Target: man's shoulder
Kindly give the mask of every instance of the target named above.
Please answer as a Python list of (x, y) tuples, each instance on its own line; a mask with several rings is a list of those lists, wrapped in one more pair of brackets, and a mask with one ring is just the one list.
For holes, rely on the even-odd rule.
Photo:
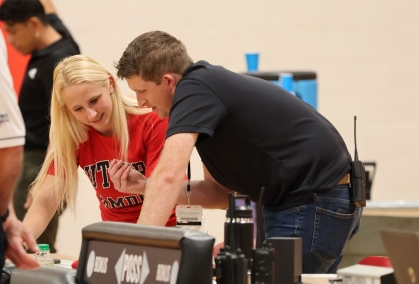
[(52, 49), (50, 53), (51, 56), (56, 56), (61, 57), (60, 59), (64, 58), (65, 57), (80, 54), (80, 52), (79, 48), (77, 44), (72, 37), (68, 36), (63, 36), (59, 41), (54, 44), (53, 43)]
[(33, 54), (29, 64), (30, 65), (38, 67), (40, 69), (44, 69), (49, 68), (52, 64), (54, 67), (56, 63), (67, 57), (74, 55), (80, 54), (80, 50), (79, 50), (77, 45), (72, 38), (64, 37), (58, 41), (43, 49)]
[(75, 55), (80, 54), (80, 52), (75, 44), (72, 40), (73, 39), (66, 38), (62, 38), (58, 44), (51, 49), (49, 53), (45, 55), (45, 61), (49, 61), (50, 63), (55, 65), (57, 63), (63, 59), (67, 57)]
[(62, 46), (67, 47), (68, 50), (73, 49), (75, 53), (69, 55), (80, 54), (80, 50), (78, 44), (76, 43), (67, 27), (64, 24), (57, 14), (48, 14), (47, 17), (50, 24), (57, 32), (61, 34), (62, 38), (58, 43), (61, 43)]
[(203, 60), (200, 60), (189, 67), (183, 76), (180, 82), (182, 84), (188, 85), (191, 84), (198, 84), (204, 86), (217, 85), (223, 81), (224, 81), (227, 76), (231, 77), (232, 74), (238, 75), (222, 66), (218, 65), (214, 65), (207, 62)]
[(54, 13), (52, 14), (47, 14), (47, 19), (50, 25), (58, 32), (62, 35), (65, 36), (71, 36), (70, 32), (59, 17), (58, 16), (58, 15)]

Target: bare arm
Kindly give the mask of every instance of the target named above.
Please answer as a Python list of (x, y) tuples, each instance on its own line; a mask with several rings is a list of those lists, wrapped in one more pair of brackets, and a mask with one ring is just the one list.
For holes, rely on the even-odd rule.
[(39, 264), (33, 257), (26, 253), (21, 243), (26, 243), (26, 246), (34, 252), (38, 251), (38, 248), (36, 242), (28, 228), (25, 227), (21, 221), (17, 219), (13, 207), (12, 202), (9, 207), (9, 216), (3, 224), (3, 228), (6, 234), (8, 245), (6, 253), (6, 257), (12, 261), (18, 268), (25, 269), (34, 269), (39, 268)]
[(3, 224), (3, 229), (6, 235), (7, 241), (9, 245), (6, 252), (6, 257), (10, 259), (18, 268), (25, 269), (34, 269), (39, 267), (39, 265), (33, 258), (26, 254), (26, 253), (22, 246), (22, 242), (26, 242), (32, 251), (37, 251), (37, 248), (35, 240), (31, 235), (29, 230), (18, 220), (14, 212), (12, 200), (12, 196), (21, 170), (23, 159), (23, 146), (15, 146), (17, 147), (1, 148), (0, 151), (0, 164), (3, 165), (0, 175), (1, 186), (0, 195), (0, 214), (4, 215), (9, 208), (9, 216)]
[(182, 133), (173, 135), (166, 139), (164, 147), (157, 165), (148, 181), (145, 193), (145, 199), (140, 216), (138, 220), (138, 224), (164, 226), (166, 223), (177, 201), (182, 184), (184, 179), (185, 171), (198, 135), (197, 133)]
[[(204, 180), (191, 180), (191, 203), (195, 205), (200, 205), (205, 208), (218, 209), (226, 209), (228, 206), (228, 195), (229, 189), (224, 187), (217, 182), (215, 180), (210, 174), (204, 164)], [(139, 172), (126, 166), (121, 166), (123, 161), (112, 161), (110, 164), (109, 173), (112, 181), (116, 189), (122, 192), (136, 194), (144, 195), (145, 193), (147, 178)], [(183, 181), (177, 200), (176, 204), (187, 204), (187, 197), (186, 193), (187, 187), (187, 181)]]
[(47, 226), (49, 222), (54, 215), (58, 207), (58, 203), (54, 191), (54, 176), (48, 174), (46, 178), (42, 185), (40, 185), (40, 189), (34, 197), (33, 201), (23, 221), (24, 225), (26, 225), (32, 233), (35, 239), (36, 239), (40, 236)]
[(39, 263), (26, 253), (22, 245), (23, 241), (27, 243), (33, 251), (37, 251), (36, 243), (29, 231), (16, 217), (13, 207), (12, 199), (15, 187), (20, 174), (23, 162), (23, 149), (25, 130), (23, 120), (17, 106), (15, 94), (13, 90), (11, 76), (6, 64), (7, 60), (6, 51), (2, 33), (0, 30), (0, 98), (2, 110), (5, 105), (6, 115), (10, 120), (5, 119), (7, 121), (0, 131), (1, 133), (0, 164), (2, 167), (0, 171), (0, 214), (4, 216), (9, 208), (9, 215), (4, 222), (0, 222), (6, 237), (8, 245), (6, 249), (6, 239), (1, 245), (6, 250), (5, 254), (18, 268), (27, 269), (39, 268)]
[[(229, 189), (219, 184), (211, 175), (208, 171), (204, 164), (203, 166), (204, 172), (204, 180), (195, 181), (191, 181), (191, 204), (196, 205), (200, 205), (205, 208), (216, 209), (226, 209), (228, 206), (228, 195)], [(177, 204), (187, 204), (187, 200), (186, 189), (187, 182), (184, 182), (181, 190), (179, 194)]]
[(13, 195), (14, 190), (21, 171), (23, 160), (23, 146), (15, 146), (17, 147), (0, 148), (0, 164), (3, 166), (0, 172), (1, 189), (0, 192), (0, 215), (4, 215), (6, 212)]
[(57, 12), (54, 6), (50, 0), (40, 0), (40, 1), (44, 8), (46, 14), (57, 14)]

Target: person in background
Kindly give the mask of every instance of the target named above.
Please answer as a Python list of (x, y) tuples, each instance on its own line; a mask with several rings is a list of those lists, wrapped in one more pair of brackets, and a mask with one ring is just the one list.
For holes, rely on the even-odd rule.
[(175, 203), (185, 204), (186, 187), (182, 176), (195, 146), (204, 164), (204, 180), (191, 183), (192, 203), (209, 208), (226, 208), (228, 204), (228, 191), (234, 191), (248, 196), (257, 203), (262, 187), (266, 188), (262, 199), (265, 237), (302, 237), (302, 273), (335, 273), (342, 256), (342, 251), (346, 243), (358, 230), (362, 209), (354, 207), (350, 202), (349, 175), (352, 159), (342, 138), (334, 126), (312, 107), (280, 87), (261, 79), (235, 73), (204, 61), (193, 62), (182, 43), (174, 37), (162, 31), (154, 31), (140, 35), (129, 44), (116, 66), (118, 77), (126, 79), (130, 88), (136, 92), (138, 103), (153, 109), (161, 118), (170, 117), (164, 146), (160, 159), (150, 178), (145, 180), (134, 172), (119, 168), (119, 163), (111, 164), (109, 171), (116, 189), (122, 192), (145, 193), (145, 202), (138, 223), (145, 225), (163, 225), (167, 220)]
[(12, 204), (13, 193), (22, 167), (23, 159), (23, 146), (25, 139), (25, 130), (23, 120), (17, 104), (17, 98), (13, 89), (13, 85), (11, 75), (7, 65), (7, 52), (2, 32), (0, 31), (0, 164), (3, 165), (0, 176), (0, 268), (3, 268), (5, 261), (5, 257), (9, 258), (18, 268), (25, 269), (34, 269), (39, 267), (38, 262), (28, 255), (20, 243), (26, 242), (33, 252), (38, 250), (35, 240), (28, 229), (16, 218)]
[[(24, 148), (24, 159), (23, 170), (14, 197), (14, 204), (17, 217), (22, 221), (30, 204), (31, 197), (28, 193), (29, 186), (34, 180), (43, 162), (48, 144), (48, 131), (50, 126), (49, 109), (52, 87), (52, 80), (54, 67), (58, 61), (68, 56), (80, 53), (79, 47), (72, 37), (70, 33), (58, 16), (51, 0), (5, 0), (0, 7), (0, 21), (4, 21), (4, 26), (7, 33), (9, 42), (22, 54), (31, 56), (27, 66), (19, 97), (19, 106), (23, 116), (26, 130), (26, 140)], [(58, 227), (59, 215), (57, 211), (45, 232), (38, 239), (38, 243), (49, 243), (51, 252), (55, 252), (55, 241)]]
[[(161, 119), (147, 108), (139, 108), (135, 97), (123, 97), (113, 76), (93, 59), (82, 55), (76, 55), (64, 59), (55, 67), (53, 89), (51, 103), (51, 114), (50, 143), (45, 160), (32, 189), (34, 200), (25, 217), (24, 223), (36, 237), (41, 234), (58, 208), (63, 208), (65, 203), (74, 211), (78, 187), (78, 167), (84, 170), (96, 192), (102, 220), (133, 223), (137, 222), (142, 208), (143, 196), (136, 194), (125, 194), (116, 190), (108, 175), (109, 163), (115, 159), (123, 160), (122, 169), (130, 168), (142, 175), (149, 176), (157, 162), (164, 143), (167, 119)], [(165, 224), (169, 226), (176, 226), (176, 217), (172, 205), (172, 212), (169, 220)]]

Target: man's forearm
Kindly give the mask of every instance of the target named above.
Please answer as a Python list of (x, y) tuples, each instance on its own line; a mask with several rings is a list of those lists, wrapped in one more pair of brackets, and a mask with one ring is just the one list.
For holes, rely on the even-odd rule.
[(17, 147), (1, 148), (0, 151), (0, 163), (2, 166), (0, 173), (0, 182), (1, 180), (0, 189), (0, 215), (2, 215), (6, 212), (10, 202), (13, 195), (14, 189), (19, 178), (22, 167), (23, 155), (23, 146), (15, 146)]
[(177, 201), (182, 181), (182, 178), (170, 178), (168, 179), (149, 179), (150, 182), (145, 193), (145, 199), (143, 204), (142, 211), (138, 220), (138, 224), (147, 225), (151, 225), (164, 226), (167, 222), (174, 207)]
[[(192, 180), (190, 185), (191, 191), (191, 204), (204, 206), (204, 208), (213, 209), (226, 209), (228, 206), (228, 193), (230, 190), (220, 185), (215, 182), (207, 180), (200, 180), (198, 181)], [(146, 184), (146, 180), (142, 179), (140, 180), (136, 180), (132, 179), (130, 182), (130, 186), (129, 190), (122, 192), (145, 195)], [(187, 204), (187, 181), (183, 181), (178, 196), (176, 203), (179, 204)]]
[(164, 226), (166, 223), (178, 199), (184, 177), (185, 171), (197, 137), (197, 133), (183, 133), (173, 135), (167, 138), (159, 161), (147, 183), (144, 202), (138, 222), (139, 224), (150, 225), (157, 225)]
[[(183, 182), (179, 181), (164, 183), (160, 180), (154, 181), (152, 178), (148, 188), (158, 188), (158, 190), (150, 190), (146, 195), (145, 201), (141, 211), (147, 214), (141, 214), (137, 224), (150, 225), (158, 225), (163, 226), (166, 224), (169, 217), (175, 204), (187, 204), (188, 201), (186, 191), (187, 181)], [(200, 205), (204, 208), (219, 209), (226, 209), (228, 206), (228, 194), (229, 190), (211, 181), (205, 180), (200, 181), (191, 181), (191, 205)], [(158, 184), (153, 184), (153, 182), (161, 182)]]
[[(213, 209), (226, 209), (228, 206), (228, 194), (229, 190), (212, 181), (206, 180), (201, 180), (197, 181), (191, 181), (190, 189), (190, 201), (192, 205), (200, 205), (204, 208)], [(187, 204), (187, 180), (182, 185), (181, 189), (178, 196), (177, 204)]]

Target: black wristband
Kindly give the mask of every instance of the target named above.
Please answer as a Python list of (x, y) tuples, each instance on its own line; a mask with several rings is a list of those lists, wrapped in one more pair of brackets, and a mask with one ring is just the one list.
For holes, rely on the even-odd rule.
[(9, 210), (8, 208), (5, 214), (0, 216), (0, 220), (3, 222), (5, 222), (9, 215)]

